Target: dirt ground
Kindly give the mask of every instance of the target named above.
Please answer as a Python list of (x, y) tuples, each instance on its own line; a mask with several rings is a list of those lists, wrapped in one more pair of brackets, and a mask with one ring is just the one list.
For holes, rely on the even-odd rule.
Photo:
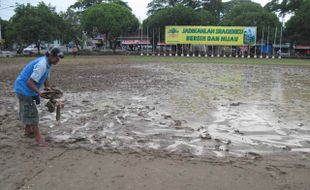
[(53, 68), (50, 82), (65, 92), (63, 100), (65, 106), (62, 112), (61, 122), (56, 122), (53, 114), (48, 113), (44, 107), (44, 102), (39, 107), (41, 119), (41, 130), (50, 143), (49, 147), (39, 147), (34, 145), (33, 140), (23, 137), (22, 125), (17, 119), (17, 106), (12, 89), (15, 78), (29, 60), (29, 58), (0, 59), (0, 190), (23, 189), (135, 189), (233, 189), (239, 190), (256, 189), (310, 189), (310, 65), (256, 65), (185, 63), (156, 63), (125, 57), (84, 57), (64, 59), (62, 63)]

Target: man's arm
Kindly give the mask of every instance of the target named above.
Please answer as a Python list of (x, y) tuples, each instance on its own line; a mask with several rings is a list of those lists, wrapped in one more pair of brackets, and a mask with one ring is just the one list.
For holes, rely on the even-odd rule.
[(50, 88), (50, 84), (48, 79), (46, 79), (44, 83), (44, 89), (49, 89)]
[(28, 81), (27, 82), (28, 87), (30, 88), (34, 91), (40, 96), (41, 96), (40, 90), (39, 89), (36, 85), (41, 79), (43, 76), (46, 70), (46, 64), (45, 60), (42, 60), (34, 66), (33, 72), (30, 77)]
[(34, 91), (41, 97), (42, 95), (40, 91), (35, 84), (35, 82), (31, 77), (27, 82), (28, 87), (32, 89)]

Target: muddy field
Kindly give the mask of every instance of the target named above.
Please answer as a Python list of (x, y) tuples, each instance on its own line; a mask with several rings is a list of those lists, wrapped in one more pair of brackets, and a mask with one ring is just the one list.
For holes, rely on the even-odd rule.
[[(29, 188), (34, 189), (46, 186), (50, 182), (46, 175), (47, 163), (53, 162), (57, 165), (67, 165), (81, 172), (81, 168), (69, 164), (65, 157), (77, 159), (79, 154), (96, 162), (100, 159), (97, 154), (108, 154), (107, 162), (113, 161), (113, 154), (117, 159), (135, 162), (137, 159), (158, 168), (165, 167), (172, 169), (171, 160), (176, 160), (177, 167), (193, 172), (186, 179), (193, 175), (210, 177), (197, 168), (214, 167), (214, 175), (221, 175), (221, 166), (228, 172), (226, 177), (231, 179), (225, 182), (228, 188), (237, 179), (231, 176), (236, 172), (243, 181), (234, 189), (261, 189), (260, 183), (266, 183), (265, 189), (307, 189), (310, 185), (306, 179), (310, 177), (310, 65), (271, 65), (184, 63), (142, 61), (138, 58), (116, 57), (81, 57), (67, 59), (52, 69), (51, 83), (61, 89), (65, 94), (62, 100), (65, 105), (62, 111), (60, 122), (56, 122), (55, 115), (47, 112), (43, 102), (39, 107), (41, 119), (41, 129), (51, 144), (49, 148), (33, 147), (32, 140), (22, 138), (22, 125), (17, 119), (17, 104), (11, 89), (14, 81), (28, 59), (1, 59), (0, 70), (1, 101), (0, 108), (0, 136), (1, 140), (0, 151), (1, 155), (0, 162), (0, 184), (7, 189)], [(202, 179), (190, 188), (185, 188), (169, 182), (171, 189), (202, 189), (206, 182)], [(68, 170), (64, 170), (61, 177), (57, 175), (56, 169), (53, 183), (67, 175)], [(213, 189), (226, 189), (224, 185), (216, 182)], [(15, 162), (27, 162), (18, 169), (13, 166)], [(126, 182), (108, 188), (114, 189), (129, 182), (128, 178)], [(44, 181), (38, 184), (34, 181), (35, 176)], [(57, 188), (66, 187), (66, 183), (61, 182)], [(132, 189), (143, 189), (135, 184)], [(90, 157), (84, 150), (92, 152)], [(141, 170), (137, 164), (136, 173)], [(265, 179), (265, 172), (271, 177)], [(137, 156), (119, 156), (124, 154)], [(75, 150), (69, 154), (67, 150)], [(85, 159), (81, 166), (87, 163)], [(256, 171), (247, 176), (250, 171)], [(98, 164), (91, 167), (97, 168)]]

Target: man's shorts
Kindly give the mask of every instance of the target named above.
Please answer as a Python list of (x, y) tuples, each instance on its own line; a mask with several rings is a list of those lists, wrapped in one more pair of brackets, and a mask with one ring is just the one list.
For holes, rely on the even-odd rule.
[(25, 96), (18, 94), (17, 93), (17, 97), (19, 100), (19, 117), (22, 122), (26, 125), (38, 125), (39, 121), (39, 117), (37, 108), (32, 96)]

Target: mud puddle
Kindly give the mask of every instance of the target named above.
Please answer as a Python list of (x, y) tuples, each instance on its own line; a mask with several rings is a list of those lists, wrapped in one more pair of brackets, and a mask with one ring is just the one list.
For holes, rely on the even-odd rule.
[[(310, 67), (258, 65), (257, 66), (247, 65), (180, 64), (150, 64), (143, 65), (130, 65), (131, 68), (144, 68), (150, 72), (154, 69), (163, 73), (157, 77), (156, 81), (172, 79), (176, 82), (174, 86), (167, 88), (144, 88), (139, 89), (137, 84), (133, 84), (136, 89), (133, 93), (120, 89), (116, 90), (73, 93), (65, 93), (64, 99), (65, 107), (62, 111), (61, 121), (57, 123), (54, 115), (48, 113), (41, 105), (41, 126), (49, 128), (48, 138), (53, 142), (64, 144), (68, 146), (117, 151), (132, 151), (136, 152), (149, 151), (199, 156), (242, 156), (248, 153), (255, 153), (264, 154), (273, 152), (292, 151), (310, 152)], [(124, 82), (129, 90), (132, 82), (128, 83)], [(148, 80), (153, 81), (153, 75)]]

